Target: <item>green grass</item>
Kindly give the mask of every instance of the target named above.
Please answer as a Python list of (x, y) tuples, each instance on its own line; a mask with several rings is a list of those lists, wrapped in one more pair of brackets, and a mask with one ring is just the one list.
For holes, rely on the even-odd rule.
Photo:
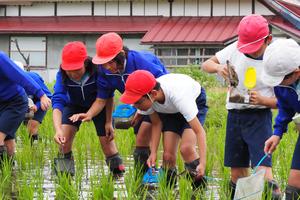
[[(51, 173), (44, 173), (44, 168), (51, 171), (53, 159), (57, 155), (58, 147), (53, 140), (54, 132), (52, 120), (52, 112), (48, 111), (39, 132), (42, 139), (39, 143), (31, 147), (27, 131), (23, 125), (19, 128), (18, 133), (17, 150), (15, 158), (17, 164), (12, 168), (6, 163), (0, 172), (0, 199), (10, 199), (12, 191), (18, 199), (48, 199), (43, 188), (44, 181), (48, 180), (52, 185), (56, 194), (56, 199), (83, 199), (82, 194), (83, 187), (89, 194), (88, 199), (112, 199), (114, 194), (113, 181), (109, 176), (107, 171), (104, 171), (105, 161), (93, 123), (83, 123), (80, 130), (76, 135), (73, 146), (74, 155), (76, 167), (76, 175), (71, 180), (66, 176), (58, 177)], [(229, 169), (223, 166), (226, 123), (227, 112), (225, 108), (226, 89), (222, 88), (214, 76), (208, 75), (196, 68), (175, 69), (175, 73), (185, 73), (190, 75), (201, 83), (206, 89), (209, 108), (205, 128), (207, 135), (207, 176), (220, 178), (220, 181), (209, 182), (209, 184), (215, 186), (213, 190), (209, 188), (207, 193), (205, 199), (214, 199), (217, 192), (220, 199), (228, 199), (227, 187), (230, 174)], [(282, 140), (277, 150), (273, 156), (274, 168), (274, 175), (282, 188), (285, 188), (295, 143), (297, 139), (298, 135), (292, 122), (288, 133)], [(189, 182), (181, 176), (178, 181), (179, 189), (175, 192), (162, 184), (155, 196), (156, 199), (175, 199), (174, 195), (181, 199), (190, 199), (192, 194), (192, 189)], [(118, 148), (121, 155), (127, 163), (133, 151), (135, 142), (135, 137), (132, 129), (124, 131), (117, 130), (115, 135)], [(125, 182), (126, 188), (124, 192), (129, 199), (146, 199), (146, 192), (139, 187), (140, 180), (136, 180), (134, 174), (133, 166), (130, 167), (125, 177)], [(184, 163), (178, 154), (177, 165), (178, 163), (178, 172), (184, 171)], [(95, 173), (90, 174), (86, 173), (92, 169)], [(116, 199), (123, 199), (122, 193)], [(161, 159), (161, 152), (157, 158)], [(196, 193), (196, 199), (200, 197)]]

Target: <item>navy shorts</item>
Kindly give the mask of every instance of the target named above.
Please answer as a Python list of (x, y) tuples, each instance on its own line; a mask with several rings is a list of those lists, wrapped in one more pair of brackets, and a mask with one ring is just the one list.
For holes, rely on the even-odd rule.
[(34, 113), (34, 117), (31, 119), (37, 121), (41, 124), (46, 114), (46, 111), (43, 111), (40, 107), (37, 111), (37, 112)]
[[(66, 124), (71, 125), (77, 127), (78, 130), (81, 124), (81, 121), (78, 121), (74, 123), (68, 119), (74, 114), (82, 113), (86, 113), (89, 109), (84, 107), (74, 106), (69, 105), (64, 108), (63, 113), (62, 120), (62, 124)], [(106, 115), (105, 106), (102, 111), (96, 116), (92, 119), (96, 129), (98, 137), (99, 136), (106, 136), (105, 131)]]
[(24, 96), (16, 96), (9, 100), (10, 101), (0, 102), (0, 132), (1, 132), (7, 135), (6, 136), (5, 140), (15, 139), (16, 132), (25, 117), (25, 113), (27, 112), (28, 106), (28, 100), (26, 95), (22, 95)]
[[(163, 125), (162, 131), (165, 132), (165, 131), (169, 131), (174, 132), (181, 136), (185, 129), (187, 129), (191, 128), (189, 124), (186, 120), (181, 113), (168, 114), (164, 113), (158, 113)], [(197, 97), (196, 102), (197, 103), (198, 111), (197, 117), (202, 125), (203, 127), (206, 118), (207, 110), (208, 112), (208, 107), (206, 104), (206, 95), (205, 90), (201, 87), (201, 92), (199, 96)]]
[(133, 127), (134, 129), (134, 133), (137, 134), (138, 134), (139, 129), (142, 123), (145, 122), (151, 123), (151, 120), (149, 115), (143, 115), (142, 119), (139, 121), (137, 125)]
[(300, 170), (300, 136), (299, 134), (298, 138), (295, 148), (292, 161), (291, 169), (293, 169)]
[[(272, 113), (270, 109), (248, 109), (246, 110), (229, 110), (227, 118), (226, 136), (225, 147), (225, 152), (224, 165), (228, 167), (249, 167), (251, 161), (251, 167), (255, 167), (263, 156), (265, 155), (264, 150), (265, 141), (272, 136)], [(272, 167), (271, 157), (267, 157), (262, 163), (261, 166)]]

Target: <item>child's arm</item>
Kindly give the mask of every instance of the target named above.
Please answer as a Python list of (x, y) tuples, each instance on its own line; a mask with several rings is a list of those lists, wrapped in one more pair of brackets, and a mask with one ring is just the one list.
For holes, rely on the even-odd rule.
[(276, 97), (269, 97), (261, 96), (259, 92), (253, 90), (252, 92), (251, 90), (250, 97), (250, 103), (256, 105), (261, 105), (266, 106), (270, 108), (275, 109), (277, 108), (277, 101)]
[(201, 66), (201, 69), (206, 72), (211, 73), (216, 73), (226, 79), (228, 76), (228, 70), (226, 65), (224, 65), (220, 64), (216, 56), (214, 56), (204, 62)]
[(105, 106), (107, 101), (107, 99), (96, 98), (89, 110), (85, 113), (81, 113), (72, 115), (70, 118), (71, 121), (74, 122), (79, 121), (77, 120), (86, 121), (90, 121), (90, 120), (101, 112)]
[(62, 113), (59, 109), (55, 108), (54, 110), (53, 108), (53, 124), (55, 129), (55, 133), (54, 138), (55, 142), (59, 144), (59, 145), (63, 145), (66, 141), (65, 142), (65, 137), (63, 136), (62, 125)]
[(198, 147), (199, 149), (200, 163), (197, 168), (198, 176), (203, 176), (205, 175), (206, 159), (206, 135), (205, 131), (202, 126), (197, 117), (196, 117), (190, 121), (189, 124), (195, 133), (197, 137)]
[(155, 166), (156, 162), (158, 146), (159, 146), (161, 133), (162, 127), (162, 123), (157, 113), (155, 112), (151, 114), (150, 117), (152, 125), (151, 138), (151, 143), (150, 147), (151, 153), (148, 159), (147, 163), (149, 167)]
[(114, 139), (114, 130), (112, 124), (112, 120), (113, 106), (114, 102), (113, 97), (106, 100), (106, 121), (105, 126), (106, 136), (109, 141), (110, 141)]

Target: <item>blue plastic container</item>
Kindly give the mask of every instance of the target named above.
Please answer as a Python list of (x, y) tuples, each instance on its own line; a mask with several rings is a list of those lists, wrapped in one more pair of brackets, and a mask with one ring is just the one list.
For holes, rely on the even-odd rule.
[(117, 106), (112, 115), (112, 116), (114, 119), (114, 125), (116, 129), (126, 129), (130, 128), (131, 124), (131, 120), (132, 120), (134, 115), (137, 110), (136, 108), (128, 104), (122, 104)]
[(144, 184), (158, 184), (160, 177), (162, 177), (163, 172), (161, 168), (159, 169), (153, 168), (149, 168), (147, 172), (144, 174), (142, 182)]

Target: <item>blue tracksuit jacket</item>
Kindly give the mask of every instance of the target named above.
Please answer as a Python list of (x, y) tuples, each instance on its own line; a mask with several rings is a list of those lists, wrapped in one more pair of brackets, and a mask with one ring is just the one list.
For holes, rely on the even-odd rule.
[(26, 91), (26, 93), (30, 93), (34, 95), (35, 97), (39, 98), (45, 94), (40, 86), (23, 70), (18, 67), (5, 53), (0, 51), (0, 102), (8, 101), (14, 97), (18, 95), (21, 96), (25, 94), (24, 88)]
[(278, 114), (275, 119), (274, 131), (274, 135), (276, 135), (282, 137), (283, 133), (287, 132), (287, 129), (288, 123), (292, 121), (292, 117), (294, 116), (296, 112), (300, 113), (300, 99), (297, 94), (295, 88), (296, 84), (292, 84), (294, 85), (286, 86), (276, 86), (274, 89), (275, 94), (277, 98)]
[(114, 91), (117, 90), (121, 93), (123, 93), (125, 89), (125, 82), (128, 76), (133, 72), (137, 70), (146, 70), (152, 73), (156, 78), (168, 73), (165, 67), (156, 56), (151, 53), (144, 51), (137, 51), (129, 50), (124, 71), (120, 74), (114, 74), (107, 70), (102, 67), (99, 68), (98, 89), (98, 98), (106, 99), (114, 96)]
[(56, 82), (54, 86), (54, 93), (52, 97), (52, 105), (53, 109), (58, 109), (62, 112), (63, 112), (63, 108), (68, 105), (83, 107), (88, 108), (92, 105), (95, 100), (97, 96), (97, 76), (98, 78), (97, 72), (96, 72), (91, 75), (86, 75), (84, 79), (85, 80), (80, 83), (74, 81), (67, 77), (63, 80), (61, 71), (58, 71), (56, 78)]
[[(52, 94), (49, 90), (47, 86), (45, 85), (44, 81), (40, 75), (34, 72), (25, 72), (42, 88), (43, 92), (47, 95), (47, 97), (51, 99), (52, 98)], [(33, 100), (35, 104), (37, 107), (37, 109), (40, 109), (40, 99), (39, 99), (35, 97), (33, 99)], [(29, 92), (28, 94), (27, 92), (28, 97), (30, 94), (30, 96), (34, 96), (35, 95)]]

